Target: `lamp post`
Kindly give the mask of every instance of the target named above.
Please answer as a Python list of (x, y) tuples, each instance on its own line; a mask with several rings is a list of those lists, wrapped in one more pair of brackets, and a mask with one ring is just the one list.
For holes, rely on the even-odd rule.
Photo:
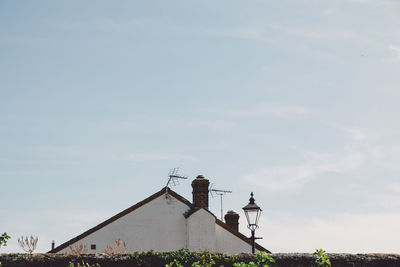
[(255, 200), (253, 197), (254, 195), (252, 191), (251, 193), (251, 197), (249, 200), (249, 204), (244, 207), (243, 208), (244, 211), (247, 219), (248, 225), (247, 227), (251, 230), (251, 236), (250, 238), (252, 242), (252, 253), (255, 254), (255, 240), (260, 238), (255, 237), (255, 231), (258, 227), (258, 221), (262, 210), (261, 209), (256, 203), (255, 205)]

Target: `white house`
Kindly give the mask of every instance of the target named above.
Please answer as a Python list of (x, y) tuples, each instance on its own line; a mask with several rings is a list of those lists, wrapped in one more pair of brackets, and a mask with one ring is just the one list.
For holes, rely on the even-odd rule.
[[(226, 224), (220, 220), (208, 210), (209, 180), (200, 175), (192, 182), (193, 192), (193, 204), (167, 187), (164, 188), (140, 202), (81, 234), (53, 249), (48, 253), (67, 253), (72, 248), (82, 245), (87, 248), (87, 253), (103, 253), (108, 245), (113, 245), (118, 237), (127, 244), (126, 252), (143, 251), (173, 251), (186, 248), (192, 251), (199, 251), (206, 250), (231, 254), (246, 253), (251, 252), (251, 243), (249, 239), (238, 231), (238, 225), (239, 215), (231, 210), (225, 216)], [(256, 243), (256, 250), (269, 252), (269, 251)]]

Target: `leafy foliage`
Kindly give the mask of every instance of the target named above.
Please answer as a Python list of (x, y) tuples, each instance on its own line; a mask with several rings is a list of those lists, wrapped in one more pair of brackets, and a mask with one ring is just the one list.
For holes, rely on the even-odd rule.
[(322, 249), (316, 249), (315, 253), (313, 254), (317, 256), (317, 259), (315, 261), (316, 266), (323, 267), (331, 267), (331, 263), (329, 258), (324, 254), (327, 252)]
[[(259, 252), (256, 257), (254, 262), (253, 260), (248, 263), (242, 262), (235, 262), (235, 257), (227, 257), (223, 253), (221, 258), (220, 254), (207, 251), (203, 251), (200, 255), (200, 259), (192, 263), (191, 267), (208, 267), (217, 266), (216, 261), (218, 261), (221, 267), (225, 265), (220, 264), (223, 260), (228, 266), (239, 267), (269, 267), (271, 263), (273, 263), (276, 261), (272, 257), (268, 256), (265, 252)], [(165, 265), (165, 267), (179, 267), (190, 266), (188, 265), (184, 265), (178, 260), (175, 257), (170, 263)], [(232, 260), (226, 260), (230, 258)]]
[(192, 264), (192, 267), (210, 267), (215, 264), (215, 262), (212, 256), (212, 253), (208, 251), (203, 251), (201, 254), (201, 259), (198, 261), (197, 261)]
[[(82, 264), (78, 263), (77, 263), (76, 267), (100, 267), (100, 265), (98, 263), (90, 265), (89, 263), (85, 263), (82, 259)], [(75, 267), (75, 264), (73, 262), (69, 262), (68, 266), (66, 267)]]
[(274, 263), (275, 261), (272, 257), (268, 256), (267, 256), (265, 252), (260, 251), (257, 255), (255, 261), (256, 262), (251, 261), (248, 263), (243, 262), (235, 263), (234, 262), (233, 267), (258, 267), (260, 266), (265, 267), (269, 267), (271, 263)]
[(166, 264), (165, 267), (185, 267), (176, 259), (173, 260), (175, 261), (168, 263), (170, 264)]
[(7, 246), (7, 240), (11, 238), (6, 232), (4, 233), (0, 236), (0, 247), (3, 246)]
[[(11, 238), (6, 232), (4, 233), (0, 236), (0, 247), (3, 246), (7, 246), (7, 240)], [(2, 266), (2, 264), (0, 261), (0, 267)]]

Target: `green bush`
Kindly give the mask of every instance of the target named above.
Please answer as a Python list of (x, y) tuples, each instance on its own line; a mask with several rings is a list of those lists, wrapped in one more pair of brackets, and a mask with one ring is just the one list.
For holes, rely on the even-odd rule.
[(266, 254), (267, 253), (259, 251), (257, 255), (255, 261), (256, 262), (251, 261), (248, 263), (243, 262), (235, 263), (234, 262), (233, 267), (269, 267), (271, 263), (273, 263), (276, 261), (271, 257), (266, 255)]
[(166, 264), (165, 267), (183, 267), (183, 266), (178, 260), (174, 259), (174, 261), (169, 263), (170, 264)]
[[(259, 252), (256, 256), (255, 261), (250, 261), (249, 263), (241, 262), (235, 262), (235, 259), (231, 257), (227, 257), (223, 254), (212, 253), (208, 251), (204, 251), (199, 255), (200, 259), (196, 261), (191, 264), (192, 267), (207, 267), (218, 266), (216, 262), (220, 263), (223, 262), (229, 266), (238, 267), (269, 267), (271, 263), (274, 263), (275, 261), (272, 257), (268, 256), (265, 252)], [(174, 258), (170, 263), (165, 265), (165, 267), (179, 267), (190, 266), (186, 264), (188, 262), (187, 258), (181, 260), (185, 260), (186, 265), (183, 265), (180, 260)], [(187, 253), (184, 255), (190, 254), (190, 251), (185, 250), (181, 252)], [(222, 267), (225, 265), (221, 264), (219, 266)]]
[(7, 246), (7, 240), (11, 238), (6, 232), (4, 233), (0, 236), (0, 247), (3, 246)]
[[(6, 232), (4, 233), (0, 236), (0, 247), (3, 246), (7, 246), (7, 240), (11, 238)], [(0, 261), (0, 267), (2, 266), (2, 264)]]
[[(85, 263), (82, 259), (82, 264), (78, 263), (77, 263), (76, 267), (100, 267), (100, 265), (98, 263), (90, 265), (89, 263)], [(75, 264), (73, 262), (69, 262), (68, 266), (66, 267), (75, 267)]]
[(316, 249), (316, 251), (314, 253), (317, 257), (316, 261), (315, 259), (315, 264), (319, 267), (331, 267), (331, 263), (330, 260), (325, 254), (326, 250), (325, 252), (323, 249)]

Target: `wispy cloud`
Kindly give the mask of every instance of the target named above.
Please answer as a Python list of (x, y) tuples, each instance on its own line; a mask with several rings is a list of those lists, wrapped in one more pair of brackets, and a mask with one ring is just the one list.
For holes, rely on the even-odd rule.
[[(123, 161), (127, 160), (132, 161), (143, 161), (166, 160), (195, 160), (195, 158), (189, 155), (186, 155), (173, 152), (174, 153), (155, 151), (146, 152), (128, 153), (126, 154), (118, 152), (102, 149), (82, 147), (83, 148), (75, 147), (54, 147), (51, 146), (47, 147), (41, 147), (37, 149), (40, 153), (46, 155), (46, 157), (50, 157), (54, 154), (69, 158), (78, 159), (81, 161), (84, 160), (102, 160)], [(0, 175), (2, 174), (0, 171)]]
[(400, 146), (396, 144), (389, 143), (387, 144), (380, 144), (376, 145), (370, 149), (371, 158), (376, 166), (380, 167), (382, 170), (389, 171), (395, 171), (397, 174), (400, 170), (400, 165), (398, 164), (399, 160), (400, 150)]
[[(275, 41), (270, 37), (272, 32), (276, 32), (283, 33), (291, 35), (316, 41), (341, 41), (354, 40), (359, 39), (359, 34), (353, 31), (342, 29), (322, 29), (302, 28), (290, 27), (279, 25), (269, 25), (263, 28), (254, 27), (238, 28), (228, 28), (206, 29), (202, 30), (207, 34), (228, 37), (258, 41), (266, 43), (272, 43)], [(324, 15), (330, 15), (335, 14), (336, 10), (330, 9), (324, 11)]]
[(149, 161), (168, 160), (195, 160), (196, 158), (189, 155), (179, 154), (175, 153), (155, 152), (145, 152), (141, 153), (134, 153), (130, 154), (127, 156), (127, 160), (136, 161)]
[(193, 121), (188, 121), (185, 125), (190, 127), (197, 128), (206, 129), (216, 131), (223, 131), (231, 129), (234, 125), (234, 122), (227, 120), (191, 120)]
[(356, 40), (360, 38), (359, 34), (353, 31), (341, 29), (323, 29), (301, 28), (291, 27), (275, 26), (276, 30), (292, 35), (303, 38), (316, 41), (351, 41)]
[(361, 144), (366, 143), (368, 136), (365, 130), (354, 127), (341, 127), (340, 129), (347, 137), (347, 142), (336, 150), (328, 151), (303, 151), (300, 155), (300, 162), (289, 165), (285, 165), (265, 166), (258, 168), (244, 176), (242, 180), (247, 183), (262, 187), (266, 190), (278, 192), (287, 192), (300, 190), (308, 183), (316, 179), (321, 179), (326, 173), (332, 173), (343, 174), (359, 170), (366, 162), (371, 153)]
[(342, 130), (348, 136), (351, 141), (356, 142), (361, 142), (365, 140), (370, 137), (370, 134), (368, 135), (365, 129), (362, 129), (358, 127), (344, 126), (339, 126), (338, 128)]
[(399, 61), (400, 61), (400, 46), (395, 46), (397, 45), (390, 44), (389, 46), (389, 50), (393, 51), (395, 53), (395, 57), (394, 60)]
[(0, 171), (0, 178), (5, 177), (3, 178), (18, 177), (27, 177), (31, 178), (36, 177), (57, 177), (62, 176), (63, 172), (61, 171), (42, 170), (38, 171), (34, 170), (16, 170), (12, 171)]
[(138, 27), (147, 26), (154, 21), (147, 19), (137, 19), (139, 18), (125, 20), (123, 19), (114, 19), (102, 17), (102, 18), (82, 20), (77, 20), (73, 21), (69, 20), (64, 20), (48, 21), (49, 25), (50, 24), (58, 30), (75, 31), (99, 31), (103, 32), (107, 31), (114, 32), (127, 32)]
[(219, 28), (209, 29), (211, 28), (203, 29), (202, 31), (207, 34), (225, 37), (229, 37), (241, 39), (253, 40), (258, 41), (269, 43), (268, 42), (272, 41), (267, 33), (267, 31), (259, 28), (251, 27), (240, 27), (238, 28)]
[(324, 9), (322, 13), (324, 14), (322, 15), (329, 16), (336, 15), (338, 11), (336, 10), (338, 9), (331, 8), (327, 8), (329, 9)]
[[(186, 129), (190, 128), (195, 129), (210, 131), (219, 132), (224, 132), (231, 129), (235, 126), (235, 122), (231, 120), (227, 119), (217, 119), (209, 118), (211, 119), (203, 118), (162, 118), (160, 125), (165, 125), (165, 127), (170, 127), (172, 125), (177, 128), (182, 127)], [(211, 111), (208, 109), (201, 110), (205, 112), (209, 112)]]
[(209, 110), (209, 111), (218, 113), (229, 116), (236, 117), (278, 117), (285, 118), (294, 117), (307, 116), (313, 114), (314, 112), (313, 110), (307, 107), (299, 106), (286, 106), (258, 105), (250, 107), (247, 108), (237, 109)]
[(38, 147), (34, 147), (34, 150), (43, 157), (50, 158), (52, 158), (56, 156), (61, 156), (64, 158), (77, 158), (77, 159), (93, 157), (94, 156), (98, 156), (101, 154), (105, 154), (105, 152), (97, 148), (88, 147), (70, 146), (40, 146)]
[[(332, 173), (340, 174), (344, 177), (354, 177), (362, 172), (365, 177), (369, 175), (368, 170), (379, 170), (388, 179), (392, 179), (397, 178), (400, 167), (398, 163), (398, 159), (400, 154), (400, 146), (389, 141), (391, 135), (398, 135), (398, 133), (379, 132), (374, 129), (367, 129), (351, 126), (335, 125), (332, 130), (340, 131), (345, 140), (342, 144), (337, 146), (337, 148), (326, 151), (302, 151), (299, 155), (299, 161), (293, 164), (279, 165), (270, 165), (260, 166), (242, 177), (242, 181), (261, 187), (268, 191), (285, 192), (300, 190), (308, 183), (318, 179), (323, 179), (327, 173)], [(400, 187), (396, 184), (391, 184), (388, 189), (392, 192), (400, 191)]]
[(349, 150), (338, 153), (305, 152), (302, 156), (303, 159), (301, 163), (293, 165), (271, 166), (262, 167), (242, 177), (244, 182), (259, 186), (269, 191), (292, 191), (301, 189), (306, 183), (318, 178), (323, 174), (328, 173), (342, 173), (356, 169), (360, 167), (364, 160), (364, 156), (361, 152)]
[(396, 0), (348, 0), (346, 1), (362, 4), (371, 4), (379, 6), (383, 6), (387, 5), (398, 4), (398, 1)]
[(390, 183), (389, 188), (392, 192), (400, 194), (400, 184), (391, 184)]
[(312, 113), (311, 109), (305, 107), (295, 106), (285, 106), (287, 107), (282, 106), (278, 107), (256, 107), (245, 110), (241, 110), (233, 111), (231, 113), (232, 115), (241, 116), (261, 116), (270, 115), (280, 117), (296, 116), (301, 115), (307, 115), (312, 114)]
[[(365, 4), (366, 3), (370, 3), (375, 1), (373, 0), (347, 0), (351, 2), (361, 3)], [(380, 1), (382, 0), (377, 0)]]

